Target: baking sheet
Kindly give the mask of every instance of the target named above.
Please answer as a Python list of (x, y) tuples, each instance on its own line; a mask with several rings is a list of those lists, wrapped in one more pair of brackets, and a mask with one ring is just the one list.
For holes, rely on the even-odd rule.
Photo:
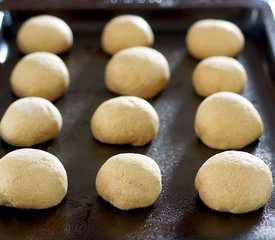
[[(203, 204), (194, 188), (194, 180), (196, 173), (205, 160), (219, 151), (204, 146), (196, 137), (193, 128), (193, 123), (196, 110), (202, 99), (195, 94), (192, 88), (191, 78), (192, 72), (198, 61), (189, 56), (186, 50), (184, 40), (187, 29), (193, 21), (204, 18), (221, 18), (237, 23), (244, 32), (246, 41), (245, 49), (237, 58), (246, 68), (248, 75), (248, 84), (242, 95), (248, 98), (254, 105), (262, 116), (265, 127), (263, 137), (242, 150), (255, 154), (263, 159), (271, 169), (274, 177), (275, 155), (275, 108), (274, 75), (272, 35), (273, 21), (271, 10), (265, 2), (243, 1), (217, 4), (198, 1), (182, 1), (182, 4), (168, 7), (140, 5), (131, 6), (106, 4), (94, 8), (90, 6), (85, 10), (71, 10), (71, 2), (54, 10), (52, 8), (41, 10), (38, 5), (30, 5), (33, 11), (26, 10), (28, 6), (21, 10), (11, 3), (2, 3), (2, 9), (11, 9), (10, 19), (7, 19), (1, 42), (7, 42), (7, 58), (0, 66), (0, 116), (15, 99), (9, 84), (9, 76), (16, 62), (22, 57), (15, 44), (15, 35), (20, 24), (29, 17), (43, 13), (52, 14), (63, 18), (71, 26), (74, 33), (74, 44), (71, 51), (61, 56), (68, 67), (71, 78), (71, 83), (67, 93), (54, 103), (62, 113), (64, 124), (60, 138), (35, 147), (53, 153), (60, 159), (67, 171), (69, 180), (68, 194), (62, 203), (54, 208), (43, 210), (20, 210), (0, 206), (0, 239), (169, 239), (198, 238), (275, 239), (275, 197), (274, 192), (265, 207), (250, 213), (238, 215), (213, 211)], [(160, 130), (153, 142), (143, 147), (121, 146), (112, 146), (95, 141), (90, 132), (90, 117), (99, 104), (116, 95), (108, 91), (104, 85), (104, 69), (110, 57), (102, 52), (100, 45), (100, 34), (105, 23), (112, 17), (124, 13), (131, 13), (141, 15), (150, 23), (155, 34), (155, 48), (164, 54), (168, 60), (171, 70), (171, 82), (161, 94), (150, 101), (160, 116)], [(132, 152), (145, 154), (151, 157), (159, 164), (162, 173), (163, 189), (159, 198), (153, 206), (147, 208), (128, 211), (120, 211), (98, 197), (94, 186), (96, 173), (104, 162), (112, 155), (124, 152)], [(15, 148), (1, 141), (0, 157)]]

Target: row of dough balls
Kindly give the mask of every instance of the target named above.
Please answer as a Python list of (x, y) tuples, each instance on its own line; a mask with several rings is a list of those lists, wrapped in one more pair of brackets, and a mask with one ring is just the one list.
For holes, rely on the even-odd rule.
[[(105, 75), (105, 83), (107, 88), (111, 91), (120, 95), (127, 95), (110, 99), (100, 104), (94, 113), (91, 119), (91, 128), (93, 136), (98, 140), (104, 143), (113, 144), (130, 144), (136, 146), (142, 146), (150, 142), (157, 134), (159, 127), (159, 118), (157, 113), (152, 105), (144, 99), (152, 98), (161, 92), (169, 82), (170, 75), (170, 71), (168, 63), (164, 56), (159, 52), (149, 47), (153, 44), (154, 36), (149, 24), (145, 20), (138, 16), (125, 15), (117, 17), (108, 22), (104, 28), (102, 35), (102, 47), (105, 52), (111, 55), (114, 54), (106, 66)], [(127, 154), (119, 154), (106, 161), (100, 169), (96, 177), (96, 190), (101, 197), (117, 208), (124, 210), (150, 206), (156, 201), (162, 189), (161, 174), (159, 167), (155, 161), (146, 156), (139, 154), (125, 153)]]
[[(196, 113), (194, 122), (196, 135), (201, 139), (203, 143), (209, 147), (222, 150), (227, 149), (241, 149), (256, 140), (262, 135), (263, 129), (263, 125), (262, 120), (258, 112), (252, 104), (245, 98), (237, 94), (243, 90), (247, 81), (246, 72), (244, 68), (237, 60), (232, 57), (237, 55), (244, 47), (244, 37), (239, 28), (230, 22), (218, 20), (202, 20), (193, 24), (187, 32), (186, 42), (189, 53), (194, 57), (202, 60), (195, 68), (192, 75), (192, 80), (194, 89), (197, 94), (206, 98), (199, 106)], [(244, 213), (256, 210), (265, 205), (271, 194), (273, 186), (272, 174), (269, 168), (262, 160), (251, 154), (245, 152), (232, 150), (219, 153), (208, 159), (200, 168), (195, 178), (195, 187), (202, 201), (210, 208), (218, 211), (236, 213)]]
[[(238, 27), (234, 24), (228, 21), (213, 19), (206, 19), (198, 21), (191, 26), (187, 32), (186, 41), (187, 49), (191, 55), (198, 59), (202, 59), (211, 56), (216, 56), (220, 55), (234, 57), (244, 48), (244, 36)], [(17, 35), (17, 45), (20, 51), (26, 54), (38, 51), (45, 51), (57, 54), (63, 53), (71, 48), (73, 43), (73, 34), (71, 28), (61, 19), (57, 17), (49, 15), (39, 15), (31, 18), (25, 21), (20, 28)], [(138, 46), (145, 46), (149, 47), (153, 45), (154, 41), (154, 34), (149, 24), (142, 17), (134, 15), (121, 15), (112, 19), (105, 25), (102, 33), (101, 42), (102, 47), (105, 52), (112, 55), (121, 50), (126, 48)]]
[[(234, 57), (244, 48), (244, 37), (240, 29), (234, 24), (228, 21), (216, 19), (205, 19), (196, 22), (189, 27), (186, 37), (186, 44), (188, 52), (194, 57), (198, 59), (203, 59), (212, 56), (225, 56)], [(142, 17), (134, 15), (121, 15), (110, 20), (104, 27), (101, 40), (101, 44), (104, 51), (109, 54), (112, 55), (123, 49), (136, 46), (152, 46), (154, 42), (154, 34), (149, 24)]]
[(238, 93), (244, 90), (247, 80), (247, 75), (245, 69), (240, 62), (233, 58), (241, 52), (245, 44), (245, 38), (238, 26), (229, 21), (209, 19), (203, 19), (205, 20), (200, 20), (191, 25), (187, 32), (186, 39), (186, 46), (189, 53), (194, 57), (201, 60), (195, 68), (192, 75), (192, 79), (194, 90), (199, 96), (206, 97), (216, 92), (227, 91)]
[[(152, 159), (144, 155), (131, 153), (126, 153), (113, 156), (104, 163), (98, 172), (96, 179), (96, 189), (99, 195), (105, 200), (114, 206), (122, 210), (128, 210), (136, 208), (146, 207), (152, 205), (157, 199), (162, 189), (161, 174), (158, 164)], [(159, 127), (159, 118), (157, 113), (152, 105), (144, 99), (134, 96), (120, 96), (108, 100), (99, 105), (91, 117), (91, 128), (94, 138), (101, 142), (109, 144), (130, 144), (134, 146), (142, 146), (150, 142), (157, 134)]]
[[(0, 159), (0, 174), (1, 178), (0, 191), (0, 205), (24, 209), (43, 209), (52, 207), (57, 205), (63, 200), (67, 193), (68, 185), (68, 179), (66, 171), (59, 159), (52, 154), (42, 150), (27, 148), (23, 148), (11, 152), (7, 154)], [(96, 189), (99, 195), (114, 206), (120, 209), (125, 210), (150, 206), (156, 201), (162, 189), (160, 169), (154, 160), (142, 154), (125, 153), (113, 156), (104, 163), (98, 172), (96, 178)]]
[(242, 64), (232, 57), (237, 55), (243, 49), (245, 39), (240, 29), (234, 24), (228, 21), (220, 20), (207, 19), (195, 22), (187, 31), (186, 42), (189, 53), (197, 59), (202, 59), (196, 66), (192, 75), (192, 81), (195, 92), (202, 97), (206, 97), (199, 106), (196, 113), (194, 122), (196, 135), (201, 139), (203, 143), (209, 147), (222, 150), (229, 149), (241, 149), (256, 140), (262, 135), (263, 129), (263, 122), (256, 108), (246, 99), (238, 94), (242, 92), (247, 82), (247, 75), (245, 69)]
[(168, 84), (170, 77), (170, 72), (169, 65), (165, 57), (161, 53), (154, 49), (150, 48), (154, 42), (154, 34), (149, 24), (142, 17), (134, 15), (120, 15), (112, 19), (104, 26), (101, 38), (101, 45), (103, 50), (109, 55), (113, 55), (106, 67), (105, 74), (105, 83), (107, 88), (114, 93), (121, 95), (126, 95), (137, 96), (146, 99), (152, 98), (159, 94)]
[[(62, 59), (55, 55), (65, 52), (71, 47), (73, 38), (71, 30), (65, 22), (58, 18), (51, 16), (40, 16), (28, 20), (21, 26), (17, 35), (17, 45), (20, 51), (28, 55), (24, 57), (17, 63), (12, 72), (10, 80), (11, 86), (15, 95), (20, 98), (11, 104), (6, 111), (3, 116), (0, 123), (0, 133), (3, 140), (11, 145), (23, 147), (29, 147), (56, 138), (60, 133), (62, 126), (62, 117), (59, 111), (50, 101), (54, 101), (62, 95), (68, 87), (69, 83), (69, 73), (67, 68)], [(43, 209), (52, 207), (58, 205), (67, 194), (68, 183), (68, 179), (66, 171), (59, 159), (52, 154), (41, 150), (29, 148), (23, 148), (11, 152), (2, 157), (0, 161), (0, 173), (1, 177), (0, 192), (0, 205), (11, 207), (27, 209)]]
[[(167, 61), (163, 55), (157, 51), (148, 47), (153, 44), (154, 36), (152, 31), (148, 23), (142, 17), (126, 15), (117, 17), (108, 22), (104, 28), (102, 36), (102, 47), (105, 52), (113, 56), (106, 66), (105, 77), (105, 82), (108, 89), (120, 95), (132, 95), (113, 98), (104, 102), (98, 106), (91, 119), (91, 127), (93, 135), (96, 139), (102, 142), (112, 144), (131, 144), (135, 146), (141, 146), (150, 142), (157, 134), (159, 127), (159, 120), (158, 115), (153, 106), (144, 99), (152, 98), (165, 88), (169, 80), (170, 76), (169, 66)], [(126, 210), (143, 207), (150, 206), (157, 200), (162, 188), (160, 169), (155, 161), (145, 155), (128, 153), (117, 155), (111, 158), (103, 164), (98, 173), (96, 179), (96, 190), (101, 197), (119, 209)], [(141, 45), (146, 47), (136, 47)]]
[[(226, 151), (215, 155), (208, 159), (200, 168), (195, 178), (195, 187), (199, 193), (201, 199), (207, 206), (215, 210), (219, 211), (235, 213), (244, 213), (256, 210), (264, 206), (268, 200), (271, 194), (273, 186), (272, 173), (264, 161), (249, 153), (238, 151)], [(13, 151), (2, 157), (0, 161), (0, 173), (1, 177), (0, 192), (0, 205), (11, 207), (27, 209), (43, 209), (55, 206), (60, 203), (67, 193), (68, 183), (66, 170), (58, 158), (51, 154), (41, 150), (27, 148)], [(98, 194), (104, 199), (116, 207), (122, 210), (126, 210), (150, 206), (156, 201), (160, 194), (162, 187), (160, 170), (156, 162), (152, 159), (142, 154), (128, 153), (118, 154), (110, 158), (102, 165), (97, 174), (95, 183)]]
[(73, 34), (71, 29), (67, 23), (61, 19), (57, 17), (49, 15), (39, 15), (27, 19), (20, 27), (17, 33), (16, 40), (18, 49), (23, 53), (27, 55), (20, 60), (15, 66), (10, 77), (10, 82), (13, 93), (19, 98), (33, 96), (45, 98), (51, 101), (54, 101), (63, 95), (68, 88), (70, 80), (69, 72), (64, 62), (57, 54), (61, 54), (69, 50), (73, 44)]
[[(240, 151), (233, 151), (231, 150), (222, 152), (211, 157), (200, 167), (195, 177), (194, 183), (201, 199), (208, 207), (217, 211), (236, 213), (245, 213), (257, 210), (265, 205), (269, 199), (273, 188), (273, 181), (272, 174), (269, 168), (263, 160), (251, 154)], [(160, 194), (162, 187), (160, 169), (154, 160), (144, 155), (131, 153), (125, 153), (113, 156), (106, 161), (99, 170), (96, 177), (96, 190), (100, 196), (114, 206), (122, 210), (127, 210), (150, 206), (156, 201)]]

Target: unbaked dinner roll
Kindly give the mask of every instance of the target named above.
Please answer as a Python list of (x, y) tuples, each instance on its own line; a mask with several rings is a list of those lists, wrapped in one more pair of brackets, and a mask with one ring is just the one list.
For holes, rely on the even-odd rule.
[(263, 125), (261, 117), (253, 105), (245, 98), (235, 93), (229, 92), (218, 92), (220, 93), (215, 93), (206, 98), (198, 107), (195, 118), (195, 131), (197, 135), (206, 146), (217, 149), (241, 149), (254, 141), (260, 137), (263, 131)]
[(17, 63), (12, 72), (10, 82), (11, 80), (11, 86), (13, 91), (17, 97), (22, 97), (33, 96), (42, 97), (47, 99), (53, 101), (60, 97), (65, 92), (68, 87), (69, 83), (69, 73), (67, 68), (61, 58), (54, 54), (46, 52), (36, 52), (25, 56)]
[(57, 157), (47, 152), (40, 150), (27, 148), (29, 149), (21, 149), (10, 152), (0, 159), (0, 205), (11, 207), (26, 209), (43, 209), (53, 207), (60, 203), (67, 193), (67, 187), (68, 185), (66, 172), (62, 164)]
[(102, 33), (101, 42), (102, 47), (105, 52), (111, 55), (123, 49), (136, 46), (152, 46), (154, 40), (154, 36), (151, 28), (149, 25), (142, 17), (134, 15), (120, 15), (110, 20), (105, 26)]
[(237, 55), (243, 49), (244, 45), (244, 37), (239, 27), (231, 22), (223, 20), (213, 19), (204, 19), (196, 22), (189, 28), (186, 37), (186, 43), (188, 52), (194, 57), (198, 59), (203, 59), (207, 57), (220, 55), (225, 56), (233, 57)]
[(145, 207), (152, 205), (156, 201), (160, 194), (162, 188), (161, 177), (161, 173), (158, 165), (154, 160), (142, 154), (128, 153), (124, 153), (122, 154), (118, 154), (108, 159), (102, 166), (98, 172), (96, 178), (96, 189), (99, 195), (100, 196), (114, 206), (122, 210), (127, 210)]
[(122, 96), (107, 100), (98, 106), (91, 119), (91, 128), (94, 138), (104, 143), (113, 144), (130, 144), (136, 146), (142, 146), (150, 142), (157, 134), (159, 127), (159, 120), (158, 115), (152, 105), (145, 100), (134, 96)]
[(165, 88), (168, 83), (170, 79), (170, 71), (168, 63), (165, 57), (159, 52), (151, 48), (143, 47), (134, 47), (132, 48), (124, 49), (114, 55), (109, 61), (106, 67), (105, 74), (105, 82), (108, 89), (113, 92), (120, 95), (131, 95), (140, 97), (145, 99), (149, 99), (157, 95)]
[(221, 56), (212, 56), (214, 57), (209, 57), (201, 61), (195, 68), (192, 76), (193, 86), (197, 94), (203, 97), (206, 97), (216, 92), (224, 91), (228, 91), (232, 92), (239, 93), (243, 90), (245, 86), (247, 81), (247, 77), (246, 72), (242, 64), (233, 58), (229, 57)]
[(195, 186), (202, 201), (209, 207), (218, 211), (236, 213), (244, 213), (259, 209), (267, 202), (272, 192), (273, 184), (272, 174), (268, 166), (260, 158), (248, 153), (240, 151), (226, 151), (215, 155), (207, 160), (201, 167), (198, 172), (195, 179)]
[(23, 23), (19, 29), (17, 36), (17, 45), (20, 51), (26, 54), (38, 51), (44, 51), (51, 52), (56, 54), (60, 54), (70, 49), (73, 43), (73, 35), (71, 30), (67, 23), (66, 23), (61, 19), (57, 17), (49, 15), (38, 15), (30, 18)]
[(49, 101), (45, 99), (38, 97), (25, 97), (17, 100), (10, 105), (4, 114), (1, 120), (0, 125), (0, 130), (1, 138), (6, 142), (11, 145), (21, 147), (28, 147), (36, 145), (57, 137), (61, 131), (62, 123), (62, 117), (58, 109)]

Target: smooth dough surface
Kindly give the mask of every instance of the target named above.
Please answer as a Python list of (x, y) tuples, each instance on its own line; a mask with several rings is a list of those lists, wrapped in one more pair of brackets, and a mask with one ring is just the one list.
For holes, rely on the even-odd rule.
[(244, 37), (241, 31), (238, 26), (231, 22), (223, 20), (215, 19), (204, 19), (196, 22), (188, 29), (186, 39), (186, 43), (188, 52), (194, 57), (198, 59), (203, 59), (212, 56), (226, 56), (233, 57), (240, 53), (240, 52), (244, 47), (245, 42)]
[(215, 155), (206, 161), (199, 170), (195, 179), (195, 186), (202, 201), (209, 207), (215, 210), (219, 211), (235, 213), (243, 213), (252, 211), (261, 208), (268, 200), (272, 191), (273, 185), (272, 173), (267, 165), (260, 158), (248, 153), (240, 151), (226, 151)]
[(36, 52), (27, 55), (20, 60), (15, 66), (12, 72), (10, 81), (12, 89), (16, 96), (20, 98), (23, 97), (33, 96), (42, 97), (47, 99), (53, 101), (60, 97), (65, 92), (68, 87), (69, 83), (69, 73), (67, 68), (61, 58), (54, 54), (47, 52)]
[(10, 152), (0, 159), (0, 205), (3, 205), (11, 207), (26, 209), (43, 209), (52, 207), (60, 203), (67, 193), (67, 187), (68, 185), (66, 172), (62, 164), (57, 157), (52, 154), (41, 150), (27, 148), (25, 149), (21, 149)]
[(23, 23), (19, 29), (17, 36), (17, 45), (20, 51), (26, 54), (38, 51), (44, 51), (51, 52), (56, 54), (60, 54), (65, 52), (69, 50), (72, 46), (73, 42), (73, 34), (71, 29), (66, 22), (59, 18), (54, 16), (48, 15), (38, 15), (30, 18)]
[(160, 170), (156, 162), (152, 159), (142, 154), (128, 153), (121, 154), (118, 154), (108, 159), (102, 166), (98, 172), (96, 178), (96, 189), (99, 195), (104, 199), (114, 206), (122, 210), (127, 210), (145, 207), (152, 205), (156, 201), (160, 194), (162, 187)]
[(229, 92), (218, 92), (220, 93), (215, 93), (206, 98), (198, 107), (195, 118), (195, 131), (197, 135), (202, 141), (206, 145), (211, 148), (220, 149), (241, 149), (254, 141), (260, 137), (263, 131), (263, 125), (262, 120), (258, 112), (252, 104), (245, 98), (235, 93)]
[(195, 68), (192, 76), (193, 86), (197, 94), (203, 97), (206, 97), (216, 92), (224, 91), (228, 91), (232, 92), (239, 93), (243, 90), (245, 86), (247, 81), (247, 77), (246, 72), (242, 64), (235, 59), (230, 57), (220, 56), (215, 56), (213, 57), (209, 57), (201, 61)]
[(167, 85), (170, 79), (170, 71), (168, 63), (165, 57), (159, 52), (151, 48), (143, 47), (134, 47), (132, 48), (124, 49), (114, 55), (109, 61), (106, 67), (105, 74), (105, 83), (108, 89), (113, 92), (120, 95), (128, 95), (137, 96), (145, 99), (149, 99), (155, 96), (161, 92)]
[(11, 145), (21, 147), (28, 147), (36, 145), (55, 138), (59, 135), (62, 125), (62, 117), (58, 109), (49, 101), (45, 99), (37, 97), (25, 97), (17, 100), (10, 105), (4, 114), (1, 120), (0, 124), (0, 128), (1, 138), (6, 142)]
[(107, 53), (111, 55), (123, 49), (136, 46), (152, 46), (154, 39), (154, 35), (150, 26), (142, 17), (134, 15), (120, 15), (110, 20), (105, 26), (103, 30), (101, 42), (103, 50)]
[(91, 128), (94, 138), (104, 143), (113, 144), (130, 144), (136, 146), (142, 146), (150, 142), (157, 134), (159, 127), (159, 120), (158, 115), (153, 106), (145, 100), (134, 96), (122, 96), (107, 100), (98, 106), (91, 119)]

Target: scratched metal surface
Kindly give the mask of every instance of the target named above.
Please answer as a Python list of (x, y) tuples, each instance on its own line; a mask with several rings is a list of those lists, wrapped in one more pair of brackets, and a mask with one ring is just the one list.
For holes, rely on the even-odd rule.
[[(9, 86), (9, 76), (15, 64), (22, 56), (16, 48), (15, 35), (18, 28), (24, 19), (42, 13), (49, 13), (62, 17), (72, 27), (74, 34), (74, 44), (71, 51), (61, 56), (67, 65), (71, 76), (71, 82), (68, 92), (54, 103), (62, 113), (64, 124), (60, 138), (35, 147), (54, 153), (60, 159), (67, 171), (69, 179), (68, 194), (59, 206), (45, 210), (20, 210), (0, 206), (0, 239), (169, 239), (196, 238), (275, 239), (275, 193), (263, 209), (246, 214), (238, 215), (216, 212), (206, 207), (199, 198), (194, 188), (194, 179), (197, 171), (207, 158), (218, 152), (203, 145), (195, 136), (193, 126), (195, 112), (202, 99), (193, 92), (191, 81), (191, 75), (197, 61), (187, 54), (184, 41), (186, 30), (193, 21), (207, 17), (228, 19), (239, 25), (245, 33), (246, 45), (244, 51), (237, 57), (247, 70), (249, 81), (243, 95), (253, 103), (262, 116), (265, 128), (263, 136), (243, 150), (261, 157), (269, 166), (274, 174), (275, 158), (275, 119), (273, 47), (271, 44), (272, 34), (266, 32), (272, 28), (271, 9), (265, 4), (259, 4), (253, 7), (243, 2), (241, 6), (232, 4), (207, 4), (203, 7), (194, 3), (170, 8), (152, 7), (120, 7), (110, 6), (103, 8), (73, 11), (69, 9), (42, 10), (38, 8), (31, 11), (19, 10), (11, 6), (11, 21), (6, 21), (7, 26), (4, 30), (0, 46), (7, 46), (7, 60), (1, 50), (3, 62), (0, 66), (0, 111), (1, 117), (10, 103), (16, 99)], [(103, 101), (115, 96), (104, 87), (104, 69), (109, 57), (100, 49), (100, 35), (103, 26), (109, 18), (122, 13), (134, 13), (143, 16), (151, 25), (155, 34), (155, 43), (153, 47), (162, 52), (168, 59), (172, 75), (168, 86), (161, 94), (150, 101), (159, 113), (160, 121), (160, 130), (153, 142), (144, 147), (112, 146), (95, 141), (90, 134), (90, 118), (96, 107)], [(163, 189), (158, 201), (152, 207), (128, 211), (119, 211), (98, 197), (94, 185), (96, 173), (102, 164), (111, 156), (122, 152), (134, 152), (146, 154), (156, 160), (162, 171)], [(16, 148), (0, 141), (0, 156)]]

